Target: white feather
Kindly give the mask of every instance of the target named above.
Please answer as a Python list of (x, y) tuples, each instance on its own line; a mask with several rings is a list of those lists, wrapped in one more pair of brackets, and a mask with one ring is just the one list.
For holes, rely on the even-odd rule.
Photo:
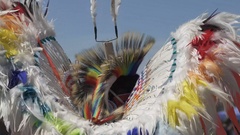
[(96, 8), (96, 0), (90, 0), (90, 5), (91, 3), (90, 10), (93, 21), (95, 27), (96, 25), (96, 15), (97, 17)]
[(116, 20), (118, 15), (118, 11), (121, 4), (121, 0), (111, 0), (111, 9), (112, 19), (114, 22), (116, 26)]

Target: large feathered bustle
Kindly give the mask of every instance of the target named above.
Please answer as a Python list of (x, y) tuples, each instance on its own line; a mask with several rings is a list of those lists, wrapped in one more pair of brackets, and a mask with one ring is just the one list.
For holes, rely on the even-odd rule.
[(158, 110), (159, 116), (154, 118), (159, 120), (161, 123), (156, 122), (155, 124), (161, 124), (155, 128), (157, 128), (158, 134), (166, 133), (167, 131), (160, 126), (166, 127), (169, 123), (168, 129), (174, 130), (176, 134), (182, 134), (186, 135), (197, 134), (226, 134), (219, 117), (216, 108), (220, 101), (223, 105), (225, 110), (233, 124), (235, 133), (238, 134), (240, 127), (233, 108), (235, 104), (239, 109), (239, 86), (240, 62), (239, 56), (240, 52), (239, 45), (239, 36), (237, 36), (238, 27), (235, 26), (239, 24), (238, 20), (240, 16), (227, 13), (218, 13), (207, 17), (206, 14), (181, 26), (176, 32), (172, 34), (172, 39), (151, 59), (142, 75), (138, 81), (139, 85), (134, 91), (126, 106), (126, 111), (129, 111), (129, 115), (125, 115), (128, 117), (136, 113), (136, 108), (140, 108), (140, 106), (149, 106), (150, 104), (155, 107), (149, 107), (149, 110)]
[(80, 110), (84, 110), (83, 112), (83, 116), (88, 119), (98, 119), (101, 112), (103, 112), (103, 99), (108, 99), (108, 93), (112, 85), (118, 77), (123, 76), (128, 76), (135, 75), (139, 66), (143, 59), (146, 54), (154, 43), (154, 39), (151, 37), (133, 33), (127, 33), (119, 40), (115, 42), (114, 46), (113, 55), (106, 56), (105, 51), (104, 45), (100, 45), (96, 47), (89, 50), (86, 50), (76, 56), (77, 62), (74, 67), (73, 77), (75, 81), (72, 92), (71, 96), (74, 103)]
[[(64, 118), (59, 118), (59, 115), (65, 112), (60, 110), (66, 110), (66, 108), (70, 109), (69, 101), (64, 99), (67, 96), (61, 92), (61, 80), (53, 74), (53, 68), (48, 65), (54, 65), (57, 74), (60, 74), (60, 71), (65, 71), (69, 69), (69, 61), (54, 37), (53, 29), (46, 19), (44, 14), (42, 13), (41, 2), (33, 0), (21, 2), (17, 1), (0, 0), (0, 53), (1, 51), (0, 60), (1, 58), (0, 67), (0, 105), (1, 107), (0, 116), (5, 124), (8, 131), (12, 134), (16, 134), (19, 132), (22, 134), (37, 134), (64, 133), (69, 131), (67, 130), (75, 128), (68, 122), (64, 122)], [(57, 119), (56, 117), (55, 111), (58, 110), (58, 117)], [(53, 125), (57, 126), (56, 131)], [(64, 124), (64, 129), (61, 128)], [(47, 56), (49, 60), (45, 59)]]

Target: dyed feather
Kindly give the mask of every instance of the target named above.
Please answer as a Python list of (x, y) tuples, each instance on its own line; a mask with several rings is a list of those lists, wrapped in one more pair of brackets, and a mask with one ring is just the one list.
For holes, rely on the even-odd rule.
[[(125, 34), (120, 40), (116, 42), (114, 46), (116, 54), (107, 59), (104, 53), (104, 48), (101, 46), (99, 46), (90, 50), (85, 51), (81, 54), (77, 55), (77, 62), (75, 66), (75, 70), (73, 74), (75, 81), (74, 87), (72, 93), (72, 99), (74, 103), (79, 109), (85, 108), (84, 114), (89, 114), (91, 109), (86, 109), (92, 106), (92, 112), (91, 110), (92, 117), (87, 118), (97, 119), (97, 121), (101, 114), (99, 113), (102, 111), (104, 105), (103, 101), (105, 98), (105, 103), (107, 107), (109, 106), (107, 101), (109, 89), (119, 76), (135, 75), (139, 66), (143, 59), (145, 55), (149, 50), (154, 43), (154, 39), (150, 37), (138, 34), (130, 33)], [(89, 95), (92, 95), (91, 100), (91, 105), (89, 105)], [(84, 107), (85, 103), (87, 105)]]

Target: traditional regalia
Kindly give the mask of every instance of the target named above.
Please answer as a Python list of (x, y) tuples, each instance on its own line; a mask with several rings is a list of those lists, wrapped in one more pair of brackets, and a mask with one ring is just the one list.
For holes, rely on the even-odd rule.
[[(52, 24), (45, 19), (49, 3), (46, 4), (46, 8), (42, 7), (41, 1), (33, 0), (18, 1), (6, 0), (0, 0), (0, 117), (8, 134), (17, 135), (95, 135), (153, 135), (210, 135), (214, 134), (218, 135), (227, 134), (220, 119), (223, 113), (233, 125), (232, 132), (240, 134), (240, 127), (236, 113), (240, 106), (240, 42), (238, 33), (239, 15), (224, 13), (204, 14), (184, 24), (171, 34), (171, 38), (148, 62), (140, 74), (137, 73), (138, 68), (147, 53), (155, 43), (154, 37), (143, 34), (130, 32), (115, 40), (104, 44), (99, 44), (95, 47), (83, 51), (76, 55), (76, 62), (72, 64), (57, 41)], [(120, 0), (112, 0), (112, 12), (117, 38), (116, 18)], [(95, 8), (96, 0), (91, 0), (91, 11), (96, 32)]]

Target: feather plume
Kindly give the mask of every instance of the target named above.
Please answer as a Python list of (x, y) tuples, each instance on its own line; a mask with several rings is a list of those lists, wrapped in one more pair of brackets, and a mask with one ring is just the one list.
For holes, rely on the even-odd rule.
[(116, 27), (116, 21), (118, 13), (119, 8), (121, 4), (121, 0), (111, 0), (111, 10), (112, 18), (114, 22), (114, 23)]
[(91, 3), (90, 10), (93, 21), (95, 28), (96, 26), (96, 15), (97, 17), (96, 8), (96, 2), (97, 4), (96, 0), (90, 0), (90, 5)]

